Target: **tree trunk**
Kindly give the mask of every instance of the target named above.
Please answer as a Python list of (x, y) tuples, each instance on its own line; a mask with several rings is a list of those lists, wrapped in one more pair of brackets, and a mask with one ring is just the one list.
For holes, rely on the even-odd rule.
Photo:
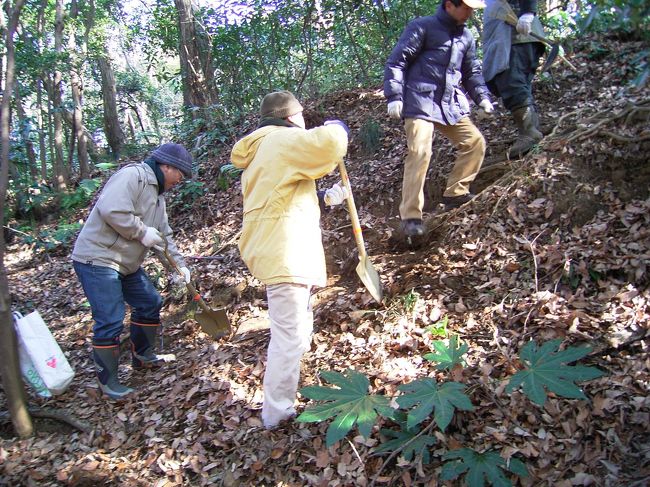
[[(62, 73), (58, 65), (55, 70), (52, 88), (53, 117), (54, 121), (54, 145), (55, 149), (53, 183), (54, 188), (59, 191), (66, 190), (69, 181), (66, 168), (64, 163), (62, 109)], [(56, 0), (55, 31), (55, 51), (58, 55), (62, 55), (63, 49), (63, 0)]]
[[(210, 55), (210, 49), (202, 48), (205, 44), (205, 39), (201, 38), (202, 31), (198, 33), (199, 28), (194, 19), (194, 11), (191, 0), (174, 0), (179, 18), (179, 51), (183, 89), (184, 105), (189, 108), (195, 107), (206, 108), (215, 102), (217, 98), (213, 80), (213, 70)], [(204, 115), (197, 113), (197, 117)]]
[(14, 94), (15, 99), (14, 104), (18, 116), (21, 136), (27, 155), (30, 175), (32, 179), (32, 182), (36, 182), (38, 177), (36, 159), (36, 155), (33, 143), (30, 138), (31, 134), (30, 127), (31, 123), (27, 118), (24, 108), (22, 105), (22, 99), (20, 95), (20, 90), (17, 85)]
[[(90, 170), (87, 147), (83, 129), (83, 81), (81, 74), (87, 53), (87, 49), (86, 45), (88, 36), (88, 32), (92, 25), (94, 14), (94, 8), (91, 9), (90, 22), (87, 18), (85, 23), (86, 27), (84, 35), (82, 36), (81, 53), (76, 50), (77, 38), (75, 25), (79, 14), (77, 6), (77, 0), (72, 0), (70, 10), (71, 25), (73, 26), (69, 38), (68, 49), (72, 59), (70, 73), (70, 80), (73, 105), (73, 117), (74, 121), (71, 135), (76, 141), (80, 175), (80, 179), (87, 179), (90, 175)], [(74, 146), (74, 141), (71, 141), (71, 147)], [(68, 159), (72, 160), (72, 154)], [(92, 1), (91, 6), (95, 7)], [(68, 167), (72, 168), (71, 163)]]
[(113, 156), (117, 161), (125, 143), (125, 136), (119, 121), (117, 106), (116, 84), (115, 83), (114, 73), (108, 53), (105, 51), (103, 56), (97, 59), (99, 69), (101, 74), (101, 78), (103, 105), (103, 117), (105, 134)]
[[(43, 182), (47, 181), (47, 158), (46, 139), (43, 120), (44, 109), (43, 104), (43, 90), (44, 82), (42, 77), (38, 77), (36, 89), (37, 101), (37, 123), (39, 134), (40, 170), (41, 179)], [(39, 52), (43, 52), (43, 38), (45, 19), (45, 11), (48, 0), (42, 0), (37, 19), (37, 30), (38, 46)]]
[[(9, 411), (14, 428), (19, 437), (25, 438), (33, 435), (33, 425), (29, 414), (19, 367), (15, 333), (10, 307), (10, 296), (8, 282), (4, 262), (5, 244), (3, 231), (0, 240), (0, 352), (2, 358), (0, 362), (0, 373)], [(5, 57), (5, 84), (0, 105), (0, 214), (4, 214), (4, 208), (8, 182), (9, 145), (10, 141), (10, 107), (14, 81), (15, 55), (15, 49), (13, 39), (24, 0), (16, 0), (12, 8), (8, 1), (5, 5), (8, 17), (5, 41), (6, 52)]]
[(43, 181), (47, 181), (47, 173), (46, 140), (43, 119), (43, 102), (42, 93), (43, 89), (42, 80), (38, 79), (37, 82), (36, 92), (37, 98), (37, 123), (39, 143), (40, 169), (40, 179)]

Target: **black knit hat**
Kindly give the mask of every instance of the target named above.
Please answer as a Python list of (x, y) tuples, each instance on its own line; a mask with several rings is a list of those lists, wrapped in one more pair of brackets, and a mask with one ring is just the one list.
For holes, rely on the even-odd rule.
[(157, 162), (175, 167), (181, 171), (186, 178), (190, 179), (192, 176), (192, 156), (182, 145), (173, 143), (167, 143), (162, 145), (152, 152), (151, 157)]
[(278, 118), (283, 119), (301, 112), (303, 111), (303, 107), (301, 105), (292, 93), (288, 91), (277, 91), (268, 94), (264, 97), (261, 104), (260, 111), (262, 118)]

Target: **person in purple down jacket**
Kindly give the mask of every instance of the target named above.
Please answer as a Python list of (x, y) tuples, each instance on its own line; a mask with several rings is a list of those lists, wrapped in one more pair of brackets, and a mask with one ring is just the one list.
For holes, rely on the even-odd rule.
[(484, 0), (443, 0), (435, 14), (415, 19), (408, 24), (386, 62), (384, 77), (384, 93), (388, 103), (388, 116), (404, 120), (408, 151), (405, 161), (400, 209), (403, 231), (408, 238), (423, 235), (422, 212), (424, 201), (424, 184), (432, 152), (434, 129), (446, 136), (457, 149), (457, 157), (443, 194), (443, 201), (446, 210), (456, 208), (475, 197), (469, 191), (469, 185), (477, 175), (484, 159), (486, 144), (484, 137), (469, 118), (470, 108), (466, 93), (486, 113), (493, 113), (490, 96), (481, 72), (481, 66), (475, 55), (475, 40), (465, 24), (476, 8), (485, 8)]

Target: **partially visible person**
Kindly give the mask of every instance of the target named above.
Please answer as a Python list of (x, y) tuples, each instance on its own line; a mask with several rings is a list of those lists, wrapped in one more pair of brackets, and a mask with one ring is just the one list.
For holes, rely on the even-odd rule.
[[(241, 256), (253, 276), (266, 285), (271, 334), (263, 385), (264, 394), (262, 420), (265, 428), (272, 428), (295, 415), (294, 405), (299, 380), (301, 356), (309, 349), (313, 327), (313, 314), (310, 302), (311, 287), (326, 285), (325, 257), (321, 238), (319, 201), (315, 181), (332, 172), (347, 152), (348, 128), (342, 121), (334, 120), (312, 129), (306, 130), (302, 106), (292, 93), (284, 90), (266, 94), (261, 103), (261, 120), (258, 128), (238, 141), (232, 149), (231, 158), (233, 165), (244, 170), (241, 178), (243, 198), (243, 227), (239, 245)], [(337, 184), (323, 193), (326, 205), (338, 205), (348, 197), (344, 186)]]
[(94, 322), (93, 331), (93, 358), (100, 388), (111, 399), (122, 399), (134, 391), (118, 381), (120, 337), (124, 327), (125, 303), (131, 306), (130, 331), (132, 366), (136, 368), (159, 367), (165, 359), (154, 352), (160, 324), (161, 297), (141, 266), (150, 249), (161, 249), (165, 246), (179, 265), (185, 282), (190, 282), (190, 272), (173, 242), (163, 193), (192, 175), (192, 157), (184, 147), (178, 144), (166, 143), (155, 149), (144, 162), (130, 164), (119, 170), (108, 180), (81, 231), (76, 241), (72, 254), (73, 265), (90, 305)]
[[(537, 9), (537, 0), (487, 0), (487, 6), (484, 13), (483, 50), (483, 75), (491, 92), (502, 99), (504, 106), (510, 112), (518, 130), (518, 137), (509, 150), (509, 158), (518, 158), (529, 152), (543, 137), (540, 127), (538, 111), (533, 94), (532, 81), (546, 46), (528, 34), (532, 32), (544, 36), (542, 25), (536, 15)], [(509, 4), (519, 17), (515, 28), (500, 18), (499, 12), (503, 12), (504, 4)]]
[(443, 194), (443, 201), (446, 211), (455, 208), (473, 199), (469, 186), (479, 172), (486, 150), (485, 139), (469, 118), (470, 108), (466, 93), (487, 113), (494, 111), (481, 72), (481, 66), (475, 55), (475, 41), (470, 31), (465, 25), (475, 9), (486, 6), (482, 0), (443, 0), (434, 15), (415, 19), (408, 24), (386, 62), (384, 77), (384, 93), (388, 103), (388, 116), (404, 120), (408, 150), (405, 162), (400, 209), (403, 230), (407, 237), (423, 235), (422, 211), (424, 204), (424, 185), (432, 153), (434, 128), (448, 138), (457, 150), (457, 157)]

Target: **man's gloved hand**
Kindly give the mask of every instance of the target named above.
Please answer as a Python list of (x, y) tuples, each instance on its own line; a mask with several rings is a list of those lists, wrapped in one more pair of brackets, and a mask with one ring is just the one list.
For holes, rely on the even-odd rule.
[(350, 130), (349, 128), (343, 121), (339, 120), (328, 120), (324, 122), (324, 125), (338, 125), (342, 127), (346, 132), (349, 136)]
[(393, 101), (388, 103), (387, 108), (387, 112), (390, 118), (397, 119), (401, 119), (403, 108), (403, 101)]
[(491, 102), (487, 99), (483, 99), (479, 104), (480, 110), (484, 115), (491, 115), (494, 111), (494, 107)]
[(140, 241), (145, 247), (149, 248), (154, 247), (158, 248), (162, 248), (164, 244), (163, 238), (159, 231), (152, 227), (147, 227), (145, 233)]
[(325, 191), (324, 199), (326, 205), (331, 206), (339, 205), (348, 198), (349, 194), (347, 187), (340, 183), (336, 183), (329, 189)]
[(517, 33), (524, 35), (529, 35), (531, 31), (532, 25), (533, 20), (536, 14), (530, 13), (523, 13), (519, 18), (516, 27)]

